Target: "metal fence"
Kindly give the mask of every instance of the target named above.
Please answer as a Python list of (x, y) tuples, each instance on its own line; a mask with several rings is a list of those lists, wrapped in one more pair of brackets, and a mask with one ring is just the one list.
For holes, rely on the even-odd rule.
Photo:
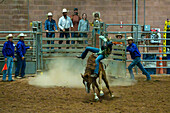
[[(129, 56), (129, 52), (126, 52), (127, 42), (126, 40), (127, 36), (132, 36), (135, 38), (135, 42), (141, 52), (142, 56), (142, 61), (144, 64), (146, 69), (154, 69), (156, 70), (163, 69), (165, 75), (169, 68), (170, 68), (169, 64), (170, 60), (169, 58), (170, 52), (159, 53), (159, 49), (165, 47), (169, 49), (170, 45), (162, 45), (162, 41), (164, 40), (168, 41), (170, 38), (165, 39), (161, 38), (156, 40), (160, 42), (158, 46), (157, 44), (145, 43), (148, 41), (153, 40), (153, 38), (147, 37), (141, 38), (137, 38), (139, 34), (144, 34), (145, 36), (149, 36), (154, 32), (142, 32), (138, 30), (138, 24), (106, 24), (102, 22), (98, 23), (94, 23), (94, 26), (92, 31), (86, 32), (72, 32), (74, 31), (64, 32), (69, 34), (74, 33), (87, 33), (89, 37), (74, 37), (62, 38), (58, 35), (63, 32), (60, 31), (56, 32), (51, 32), (49, 33), (54, 33), (56, 34), (55, 38), (49, 38), (44, 35), (48, 32), (46, 32), (42, 30), (42, 22), (38, 21), (34, 21), (32, 24), (32, 31), (0, 31), (0, 35), (4, 35), (0, 37), (0, 52), (2, 52), (3, 43), (7, 40), (4, 36), (10, 33), (14, 33), (12, 34), (17, 35), (20, 33), (25, 33), (29, 36), (25, 37), (25, 41), (27, 46), (33, 46), (33, 50), (28, 50), (26, 54), (26, 59), (27, 63), (31, 63), (31, 66), (27, 65), (27, 69), (26, 73), (30, 72), (34, 73), (38, 70), (42, 70), (46, 69), (46, 65), (44, 62), (49, 59), (52, 59), (58, 57), (74, 57), (79, 54), (80, 54), (84, 51), (85, 47), (90, 46), (96, 47), (98, 46), (98, 44), (100, 48), (103, 42), (99, 39), (97, 35), (101, 35), (108, 36), (118, 34), (123, 34), (124, 38), (120, 40), (112, 37), (111, 40), (115, 42), (121, 42), (125, 44), (121, 46), (113, 46), (112, 53), (109, 57), (108, 59), (112, 59), (111, 60), (123, 62), (125, 65), (125, 70), (127, 69), (127, 65), (132, 61)], [(110, 26), (130, 26), (135, 27), (135, 31), (125, 31), (121, 32), (117, 31), (108, 31), (108, 27), (112, 27)], [(151, 55), (151, 54), (158, 58), (151, 59), (147, 59), (143, 56)], [(4, 63), (4, 58), (2, 54), (0, 54), (0, 56), (1, 68)], [(160, 48), (155, 51), (151, 50), (147, 51), (141, 51), (142, 49), (144, 50), (149, 48)], [(168, 56), (165, 58), (162, 59), (164, 60), (159, 60), (160, 55)], [(54, 41), (54, 44), (47, 44), (47, 41)], [(157, 63), (163, 62), (164, 65), (160, 67)], [(14, 38), (14, 43), (17, 44), (15, 43), (19, 40), (18, 38)], [(162, 34), (163, 33), (170, 33), (170, 31), (164, 32), (166, 31), (162, 32), (158, 32)], [(154, 63), (154, 66), (149, 65), (148, 62)], [(63, 43), (59, 45), (59, 41), (63, 41)], [(137, 73), (138, 73), (138, 69), (139, 68), (135, 67)], [(66, 41), (69, 41), (69, 44), (66, 43)], [(73, 44), (72, 41), (76, 41)], [(152, 74), (156, 74), (158, 73), (154, 73)], [(156, 62), (157, 65), (155, 65)]]

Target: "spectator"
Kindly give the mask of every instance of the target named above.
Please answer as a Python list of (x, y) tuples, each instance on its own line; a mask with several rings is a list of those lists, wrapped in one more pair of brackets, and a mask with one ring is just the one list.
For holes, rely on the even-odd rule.
[[(118, 47), (125, 45), (124, 43), (120, 42), (114, 42), (112, 43), (116, 46), (120, 46)], [(116, 37), (117, 39), (121, 40), (123, 37), (123, 35), (121, 34), (117, 34)], [(122, 59), (114, 58), (114, 60), (122, 61)], [(122, 51), (122, 49), (113, 49), (116, 51)], [(122, 56), (122, 54), (113, 54), (117, 56)]]
[[(67, 15), (67, 11), (68, 13), (67, 9), (64, 8), (62, 12), (63, 14), (62, 18), (61, 16), (58, 23), (58, 25), (60, 29), (61, 32), (62, 30), (62, 33), (60, 33), (60, 38), (63, 38), (65, 35), (65, 38), (69, 38), (70, 37), (68, 31), (69, 31), (72, 26), (73, 28), (73, 24), (70, 17), (68, 16)], [(70, 41), (68, 40), (67, 39), (66, 44), (70, 44)], [(63, 42), (64, 41), (59, 41), (59, 44), (62, 44)], [(58, 48), (61, 49), (61, 47)], [(66, 48), (69, 49), (69, 47)]]
[[(87, 15), (88, 14), (84, 13), (82, 14), (82, 18), (79, 23), (78, 27), (78, 31), (83, 31), (81, 32), (85, 31), (89, 31), (90, 30), (89, 21), (87, 19)], [(86, 37), (87, 39), (87, 33), (80, 33), (80, 37)], [(88, 44), (88, 41), (85, 41), (85, 44)], [(79, 42), (82, 43), (82, 42), (83, 41)]]
[[(32, 47), (26, 47), (24, 41), (24, 37), (26, 36), (28, 35), (26, 35), (22, 33), (18, 35), (18, 39), (19, 37), (20, 39), (17, 44), (16, 46), (17, 60), (17, 67), (15, 73), (15, 78), (25, 78), (24, 75), (25, 77), (25, 71), (26, 65), (25, 56), (24, 55), (26, 54), (26, 50), (28, 49), (32, 49)], [(19, 77), (19, 74), (21, 68), (21, 76)]]
[[(47, 32), (46, 35), (47, 38), (54, 38), (55, 37), (55, 33), (51, 33), (48, 31), (56, 31), (57, 33), (57, 28), (56, 21), (53, 19), (52, 18), (53, 14), (50, 12), (47, 14), (48, 18), (45, 22), (45, 31)], [(54, 41), (47, 41), (47, 44), (54, 44)], [(54, 47), (51, 47), (51, 49), (54, 49)], [(49, 49), (49, 47), (46, 48)]]
[[(102, 23), (102, 19), (100, 17), (100, 12), (94, 12), (93, 15), (94, 19), (92, 23), (92, 26), (96, 25), (94, 26), (96, 27), (100, 27), (98, 26), (101, 21)], [(96, 41), (96, 47), (99, 48), (99, 35), (103, 35), (102, 34), (100, 29), (93, 29), (92, 33), (93, 35), (94, 37), (95, 35)], [(93, 24), (95, 23), (99, 23), (97, 25)], [(102, 27), (102, 26), (101, 25), (101, 27)]]
[[(79, 15), (78, 14), (78, 8), (74, 8), (74, 13), (71, 17), (72, 23), (73, 21), (73, 24), (74, 28), (73, 26), (72, 31), (78, 31), (78, 28), (79, 22), (81, 19)], [(78, 37), (78, 33), (70, 33), (73, 35), (71, 37), (75, 38)], [(75, 41), (71, 41), (71, 44), (75, 44)]]
[(15, 47), (14, 43), (13, 42), (13, 35), (11, 34), (10, 33), (7, 37), (7, 39), (8, 41), (4, 43), (4, 45), (2, 50), (3, 56), (4, 54), (5, 61), (7, 64), (7, 70), (4, 70), (3, 73), (3, 77), (2, 81), (6, 81), (6, 76), (8, 71), (8, 81), (14, 81), (12, 78), (12, 71), (13, 65), (13, 61), (15, 61), (14, 51)]

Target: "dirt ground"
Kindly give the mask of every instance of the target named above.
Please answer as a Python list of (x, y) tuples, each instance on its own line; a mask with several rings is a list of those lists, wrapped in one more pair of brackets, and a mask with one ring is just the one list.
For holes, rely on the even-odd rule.
[(28, 85), (28, 79), (23, 79), (12, 82), (0, 82), (0, 113), (6, 113), (10, 112), (17, 113), (45, 113), (49, 113), (53, 112), (58, 113), (62, 112), (65, 113), (82, 113), (86, 112), (117, 113), (122, 113), (126, 112), (131, 113), (170, 113), (170, 76), (156, 76), (152, 77), (152, 81), (148, 82), (144, 81), (144, 76), (137, 77), (138, 82), (132, 86), (120, 86), (110, 87), (115, 97), (111, 99), (107, 92), (107, 89), (104, 89), (105, 95), (100, 101), (96, 102), (93, 101), (93, 93), (87, 94), (86, 93), (84, 88), (68, 88), (62, 87), (46, 88), (42, 88)]

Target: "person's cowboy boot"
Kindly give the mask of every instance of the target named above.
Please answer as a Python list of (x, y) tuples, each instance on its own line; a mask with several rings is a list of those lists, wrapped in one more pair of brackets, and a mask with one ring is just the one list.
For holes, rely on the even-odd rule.
[(79, 55), (75, 56), (78, 58), (82, 58), (83, 57)]

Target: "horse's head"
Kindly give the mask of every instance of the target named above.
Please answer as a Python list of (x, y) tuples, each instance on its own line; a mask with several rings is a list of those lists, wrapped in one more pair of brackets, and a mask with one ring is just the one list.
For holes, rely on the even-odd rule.
[(81, 73), (81, 77), (83, 78), (83, 83), (85, 87), (87, 93), (90, 93), (90, 87), (92, 83), (93, 80), (90, 76), (86, 75), (82, 75)]

